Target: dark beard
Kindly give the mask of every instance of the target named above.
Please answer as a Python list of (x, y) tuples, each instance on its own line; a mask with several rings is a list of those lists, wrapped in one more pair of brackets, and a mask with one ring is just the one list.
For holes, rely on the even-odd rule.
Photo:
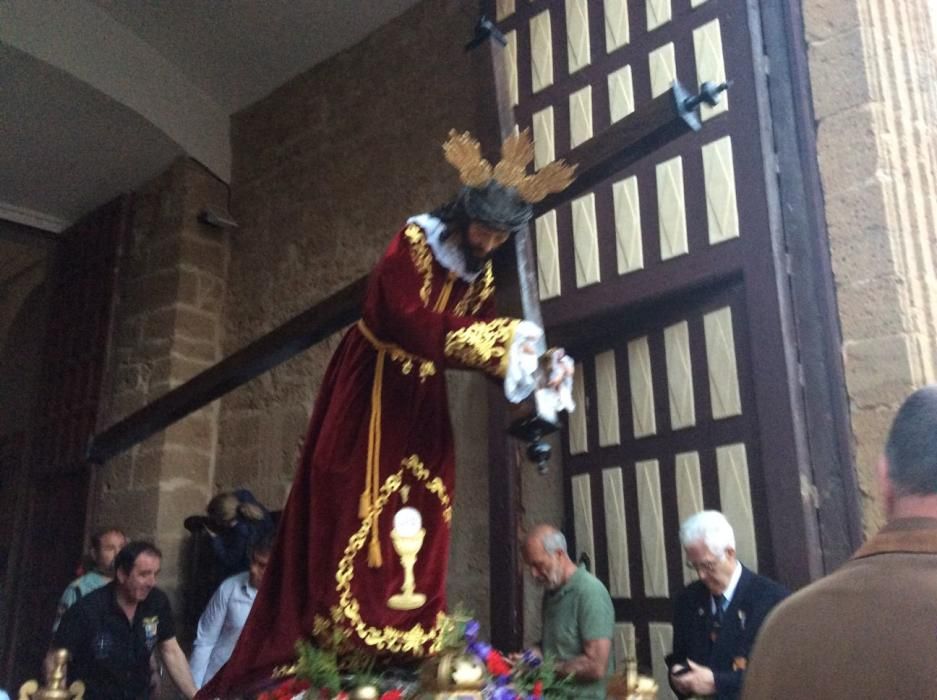
[(460, 243), (460, 248), (464, 259), (466, 270), (471, 273), (478, 273), (491, 256), (488, 256), (480, 258), (474, 254), (473, 250), (467, 245), (463, 239)]

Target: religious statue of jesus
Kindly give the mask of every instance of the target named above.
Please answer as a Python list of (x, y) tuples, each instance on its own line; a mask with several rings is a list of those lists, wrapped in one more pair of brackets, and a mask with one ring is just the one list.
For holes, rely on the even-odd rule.
[[(410, 218), (371, 273), (360, 320), (345, 335), (328, 368), (313, 412), (295, 479), (280, 522), (276, 545), (252, 610), (230, 661), (200, 693), (199, 698), (227, 697), (267, 677), (274, 667), (293, 662), (295, 641), (311, 637), (323, 646), (340, 639), (379, 658), (420, 659), (438, 648), (446, 608), (445, 589), (453, 500), (454, 451), (443, 370), (450, 368), (478, 370), (503, 383), (507, 400), (521, 401), (534, 390), (537, 359), (534, 348), (543, 331), (530, 321), (496, 316), (494, 305), (495, 284), (490, 255), (532, 219), (532, 204), (569, 185), (574, 169), (559, 161), (527, 175), (534, 150), (527, 131), (510, 136), (502, 145), (502, 159), (494, 166), (482, 158), (479, 143), (468, 134), (452, 132), (443, 147), (446, 159), (458, 169), (463, 185), (455, 199), (435, 211)], [(561, 374), (551, 378), (556, 385), (570, 380)]]

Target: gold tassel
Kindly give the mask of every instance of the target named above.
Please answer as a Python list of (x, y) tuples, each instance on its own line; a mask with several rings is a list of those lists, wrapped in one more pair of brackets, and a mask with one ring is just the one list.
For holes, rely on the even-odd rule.
[[(370, 507), (370, 484), (366, 484), (365, 489), (361, 494), (359, 498), (358, 517), (362, 520), (367, 517)], [(370, 475), (366, 473), (366, 481), (370, 481)]]
[[(372, 388), (368, 451), (364, 489), (359, 500), (359, 517), (363, 518), (368, 517), (379, 496), (380, 478), (381, 409), (384, 361), (386, 354), (384, 350), (378, 350), (375, 365), (375, 371)], [(382, 567), (377, 517), (375, 513), (371, 528), (371, 538), (369, 546), (368, 563), (369, 568), (378, 568)]]
[(372, 529), (369, 545), (368, 558), (368, 566), (371, 568), (378, 568), (382, 567), (382, 558), (379, 540), (376, 519)]

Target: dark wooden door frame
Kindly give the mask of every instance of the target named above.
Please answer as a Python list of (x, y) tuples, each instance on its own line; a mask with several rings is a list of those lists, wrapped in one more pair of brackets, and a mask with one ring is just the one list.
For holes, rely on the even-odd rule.
[[(837, 311), (820, 182), (801, 2), (765, 3), (748, 0), (764, 153), (775, 158), (776, 178), (768, 168), (767, 191), (782, 314), (788, 335), (796, 344), (796, 355), (789, 355), (791, 403), (804, 508), (802, 517), (808, 537), (809, 576), (812, 580), (839, 567), (861, 543), (861, 517), (850, 433), (848, 407), (840, 348), (842, 344)], [(795, 514), (771, 512), (774, 538), (782, 538)]]

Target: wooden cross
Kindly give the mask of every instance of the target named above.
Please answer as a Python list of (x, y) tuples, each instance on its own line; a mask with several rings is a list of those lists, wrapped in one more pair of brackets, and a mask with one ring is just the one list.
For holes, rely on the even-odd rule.
[[(92, 439), (88, 454), (89, 461), (100, 464), (353, 323), (359, 316), (367, 284), (367, 276), (363, 276), (335, 293), (113, 425)], [(550, 195), (533, 207), (535, 218), (572, 200), (602, 181), (684, 134), (701, 128), (694, 109), (701, 100), (710, 101), (727, 86), (704, 84), (700, 96), (690, 96), (676, 81), (669, 91), (638, 107), (632, 114), (570, 151), (565, 157), (568, 162), (578, 164), (577, 177), (565, 191)], [(533, 250), (529, 233), (524, 231), (515, 239), (520, 295), (525, 317), (541, 324)], [(499, 99), (501, 131), (504, 136), (514, 127), (507, 100)], [(504, 85), (496, 77), (496, 90), (503, 93)]]

